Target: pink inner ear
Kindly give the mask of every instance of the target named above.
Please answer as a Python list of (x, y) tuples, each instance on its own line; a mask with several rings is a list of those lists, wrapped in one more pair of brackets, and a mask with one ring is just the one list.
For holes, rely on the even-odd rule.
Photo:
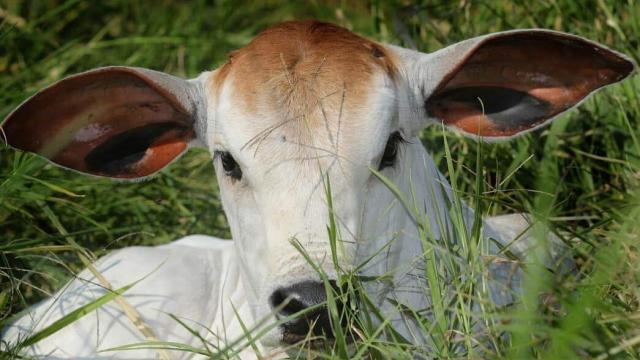
[(490, 137), (509, 136), (537, 127), (549, 119), (575, 105), (596, 89), (621, 80), (633, 71), (633, 63), (608, 50), (573, 36), (549, 32), (532, 31), (507, 34), (482, 40), (441, 83), (426, 104), (428, 112), (446, 123), (471, 134)]
[(128, 68), (105, 68), (67, 78), (38, 93), (9, 116), (3, 126), (7, 141), (12, 146), (23, 150), (37, 153), (60, 165), (90, 174), (120, 178), (132, 178), (150, 175), (165, 166), (185, 149), (189, 140), (193, 138), (192, 119), (174, 99), (142, 74)]

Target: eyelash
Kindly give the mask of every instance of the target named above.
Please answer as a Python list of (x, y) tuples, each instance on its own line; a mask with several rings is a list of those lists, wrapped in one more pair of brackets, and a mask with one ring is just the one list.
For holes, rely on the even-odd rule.
[(225, 151), (216, 151), (214, 154), (214, 158), (219, 158), (221, 162), (222, 167), (225, 172), (225, 174), (235, 180), (241, 180), (242, 176), (242, 171), (239, 165), (230, 153)]
[(404, 139), (399, 131), (396, 131), (391, 134), (385, 146), (385, 149), (381, 159), (378, 167), (378, 171), (380, 171), (387, 167), (393, 166), (397, 158), (398, 148), (399, 144), (407, 143), (405, 139)]

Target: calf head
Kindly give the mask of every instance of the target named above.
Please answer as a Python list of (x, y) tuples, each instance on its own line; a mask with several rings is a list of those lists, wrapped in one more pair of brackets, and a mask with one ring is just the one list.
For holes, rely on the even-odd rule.
[[(309, 259), (334, 280), (336, 266), (351, 270), (395, 237), (395, 247), (367, 268), (372, 274), (401, 266), (409, 251), (414, 257), (422, 252), (406, 209), (393, 205), (395, 196), (371, 169), (376, 170), (406, 191), (410, 183), (426, 189), (438, 175), (416, 136), (427, 123), (441, 122), (468, 135), (486, 138), (506, 138), (537, 128), (584, 99), (591, 92), (627, 77), (634, 69), (632, 60), (596, 44), (572, 35), (543, 30), (525, 30), (496, 33), (468, 40), (429, 54), (372, 42), (334, 25), (309, 21), (285, 23), (262, 32), (247, 46), (231, 54), (226, 64), (193, 80), (183, 80), (156, 71), (125, 67), (106, 67), (69, 77), (39, 92), (8, 116), (2, 127), (4, 140), (13, 147), (39, 154), (57, 164), (88, 174), (123, 179), (145, 178), (161, 169), (191, 146), (205, 146), (212, 154), (225, 210), (249, 290), (249, 300), (257, 319), (279, 312), (278, 317), (325, 301), (325, 289)], [(308, 323), (296, 321), (285, 324), (264, 338), (266, 344), (295, 341), (307, 334)], [(427, 213), (442, 212), (447, 190), (422, 191), (419, 201)], [(340, 235), (334, 264), (327, 233), (330, 216), (335, 219)], [(315, 311), (316, 330), (329, 331), (327, 314)], [(292, 243), (300, 243), (308, 259)]]

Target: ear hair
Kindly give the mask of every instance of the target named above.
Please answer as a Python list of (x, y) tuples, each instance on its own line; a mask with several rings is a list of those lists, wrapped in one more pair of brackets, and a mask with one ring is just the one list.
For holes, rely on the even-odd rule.
[(197, 123), (202, 123), (206, 116), (206, 100), (201, 82), (184, 80), (167, 74), (147, 69), (127, 67), (107, 67), (89, 71), (68, 77), (42, 90), (27, 100), (9, 115), (1, 125), (7, 143), (15, 148), (36, 153), (63, 167), (94, 175), (125, 179), (144, 178), (156, 172), (177, 158), (196, 137)]
[(408, 71), (408, 82), (428, 118), (440, 120), (445, 124), (472, 136), (480, 136), (496, 139), (507, 138), (530, 131), (545, 124), (565, 111), (577, 105), (592, 93), (608, 85), (618, 82), (632, 74), (636, 67), (635, 63), (629, 58), (598, 44), (577, 36), (548, 30), (531, 29), (510, 31), (486, 35), (461, 42), (430, 54), (422, 54), (406, 50), (399, 53)]

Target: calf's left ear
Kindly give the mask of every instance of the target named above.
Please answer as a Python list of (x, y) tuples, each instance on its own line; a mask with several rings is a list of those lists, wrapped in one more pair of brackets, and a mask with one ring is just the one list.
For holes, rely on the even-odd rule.
[(186, 150), (188, 144), (195, 136), (194, 126), (198, 118), (204, 116), (204, 92), (198, 82), (185, 80), (160, 72), (141, 68), (125, 67), (105, 67), (78, 74), (64, 79), (40, 91), (20, 105), (0, 126), (0, 138), (13, 147), (38, 154), (61, 166), (93, 175), (124, 179), (141, 178), (157, 172)]
[(430, 54), (411, 55), (405, 52), (404, 61), (413, 61), (408, 67), (413, 73), (409, 82), (429, 117), (468, 134), (491, 138), (507, 138), (539, 127), (563, 112), (576, 105), (594, 91), (604, 86), (615, 83), (629, 76), (636, 69), (633, 60), (595, 43), (573, 35), (546, 30), (517, 30), (492, 34), (464, 41)]

